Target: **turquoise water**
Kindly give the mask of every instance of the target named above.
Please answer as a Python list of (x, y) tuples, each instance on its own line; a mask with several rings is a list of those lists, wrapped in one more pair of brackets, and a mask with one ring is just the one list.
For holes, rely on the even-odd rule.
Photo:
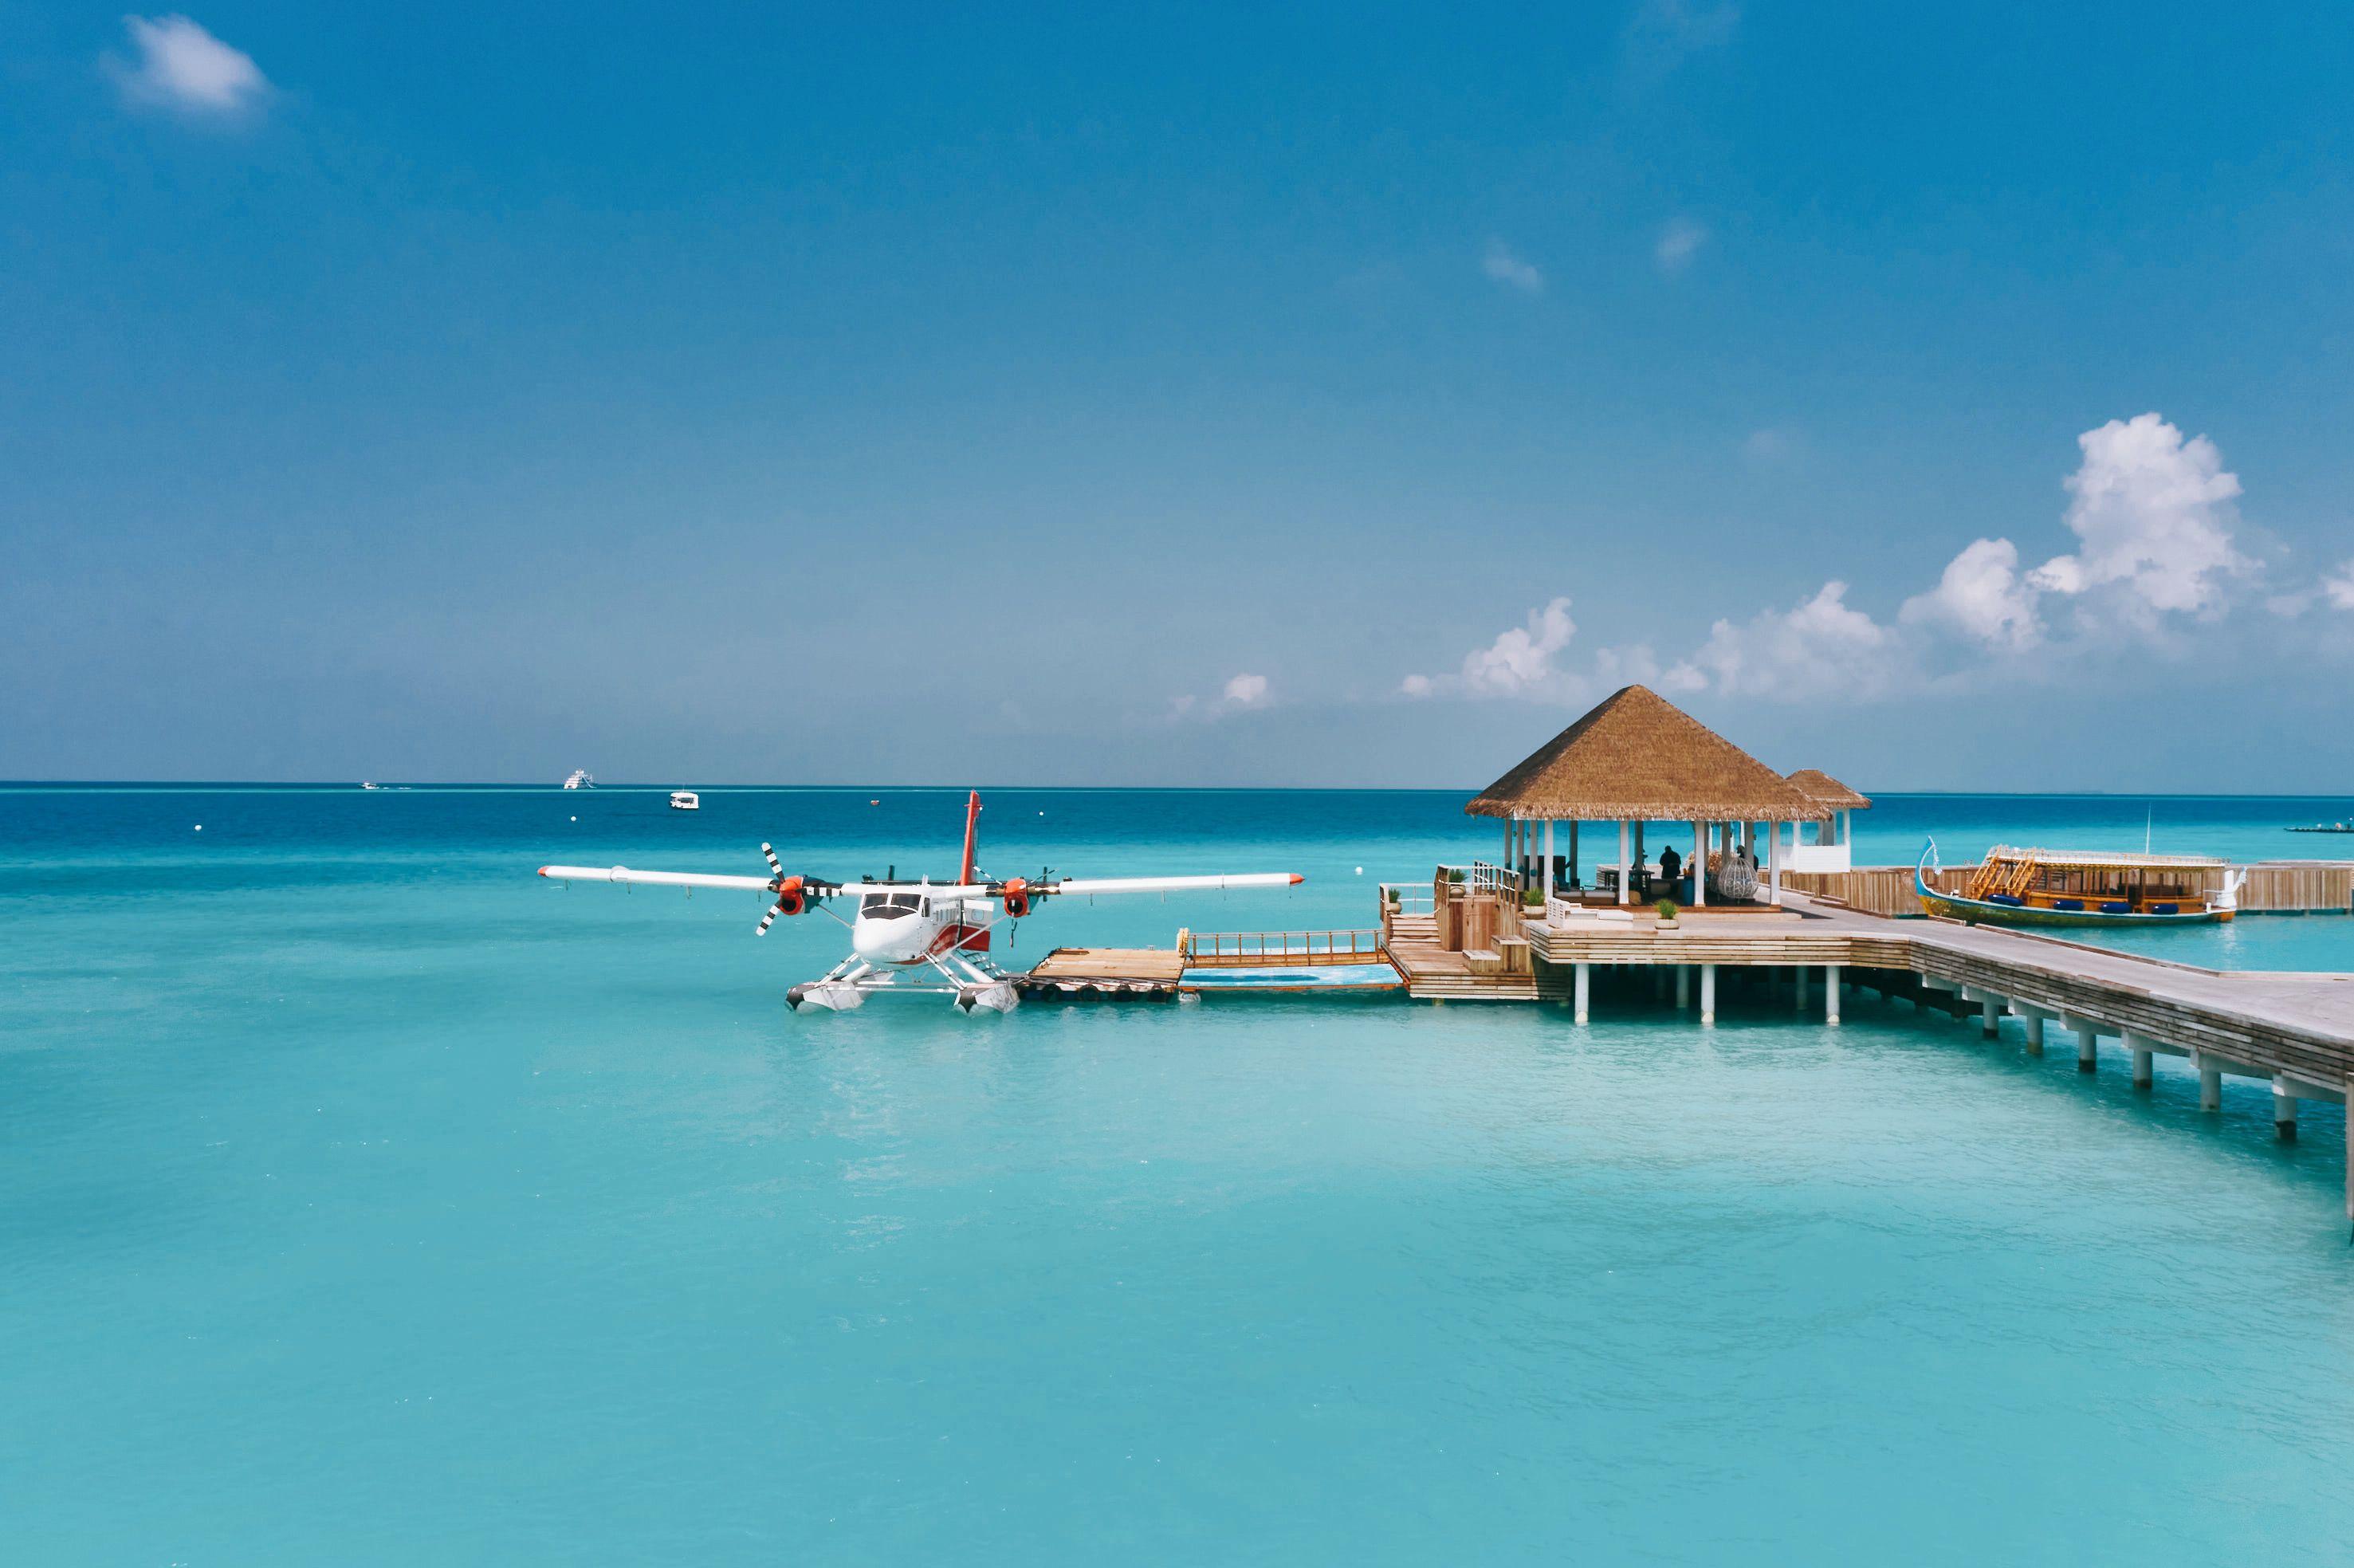
[[(0, 792), (0, 1559), (35, 1563), (2014, 1562), (2339, 1561), (2354, 1511), (2354, 1262), (2342, 1213), (2341, 1118), (2310, 1106), (2300, 1142), (2272, 1139), (2267, 1096), (2233, 1083), (2216, 1119), (2168, 1062), (2153, 1091), (1862, 998), (1836, 1032), (1729, 985), (1712, 1032), (1612, 992), (1583, 1030), (1558, 1010), (1242, 996), (1188, 1005), (1044, 1005), (970, 1020), (932, 1001), (795, 1017), (780, 992), (839, 954), (840, 928), (808, 916), (754, 939), (755, 900), (541, 884), (529, 868), (549, 859), (753, 870), (764, 836), (816, 870), (949, 869), (960, 798), (939, 792), (710, 792), (692, 817), (631, 792)], [(1456, 795), (1001, 793), (983, 823), (995, 870), (1298, 869), (1296, 893), (1061, 908), (1024, 924), (1016, 959), (1061, 941), (1165, 943), (1176, 928), (1278, 928), (1363, 920), (1373, 883), (1482, 850)]]

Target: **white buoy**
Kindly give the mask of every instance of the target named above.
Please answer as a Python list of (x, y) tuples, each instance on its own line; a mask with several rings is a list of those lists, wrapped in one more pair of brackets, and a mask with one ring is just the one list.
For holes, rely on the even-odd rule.
[(578, 818), (576, 814), (568, 819), (574, 822), (578, 822)]
[(196, 824), (194, 831), (200, 832), (204, 830), (202, 824)]
[(1362, 876), (1363, 874), (1363, 868), (1361, 864), (1354, 868), (1356, 875)]

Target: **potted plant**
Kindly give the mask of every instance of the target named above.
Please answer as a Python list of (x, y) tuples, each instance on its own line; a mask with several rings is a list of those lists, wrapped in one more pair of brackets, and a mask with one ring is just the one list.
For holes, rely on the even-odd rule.
[(1679, 907), (1673, 899), (1662, 897), (1656, 902), (1655, 910), (1660, 927), (1675, 926), (1678, 922)]

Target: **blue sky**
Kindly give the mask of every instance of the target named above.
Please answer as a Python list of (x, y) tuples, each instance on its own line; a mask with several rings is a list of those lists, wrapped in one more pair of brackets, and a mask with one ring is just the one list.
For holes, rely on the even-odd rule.
[(209, 5), (185, 16), (54, 5), (0, 12), (0, 777), (550, 779), (576, 767), (643, 781), (1481, 784), (1624, 679), (1645, 678), (1777, 766), (1819, 765), (1868, 788), (2343, 790), (2354, 774), (2354, 23), (2341, 8), (2173, 6), (1907, 8), (1636, 1), (1462, 16), (1458, 8), (674, 9)]

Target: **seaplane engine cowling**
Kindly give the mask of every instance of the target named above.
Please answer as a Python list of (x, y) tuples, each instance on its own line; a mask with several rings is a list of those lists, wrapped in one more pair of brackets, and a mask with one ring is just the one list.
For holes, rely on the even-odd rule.
[(1017, 919), (1028, 915), (1031, 907), (1031, 890), (1023, 879), (1016, 878), (1008, 881), (1002, 885), (1001, 894), (1004, 913), (1007, 918)]
[(782, 878), (772, 884), (772, 889), (777, 895), (776, 906), (779, 912), (787, 916), (798, 916), (807, 908), (807, 902), (802, 878), (797, 877)]

